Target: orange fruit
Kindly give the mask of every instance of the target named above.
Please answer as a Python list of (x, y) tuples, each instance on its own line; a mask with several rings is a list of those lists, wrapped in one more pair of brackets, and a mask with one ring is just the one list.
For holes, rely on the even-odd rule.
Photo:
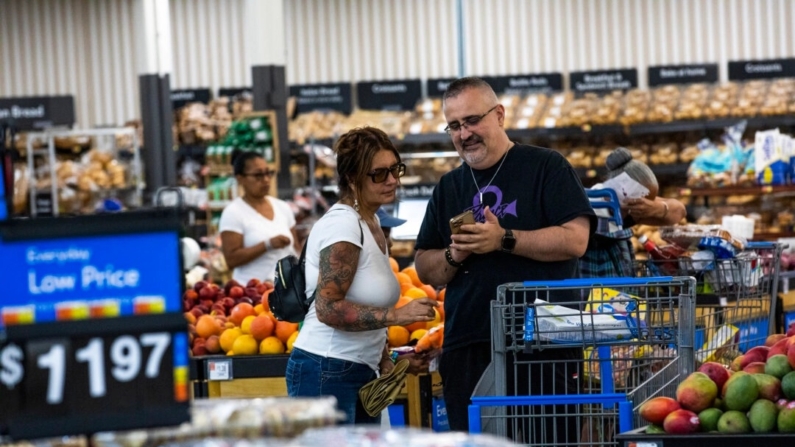
[(414, 299), (419, 298), (423, 298), (428, 297), (427, 293), (422, 289), (415, 287), (411, 287), (413, 288), (408, 289), (404, 294), (406, 297)]
[(254, 308), (251, 304), (245, 303), (240, 303), (233, 307), (228, 318), (228, 320), (234, 323), (235, 325), (240, 326), (244, 318), (251, 315), (256, 315)]
[(413, 285), (416, 287), (420, 287), (423, 283), (420, 280), (417, 273), (415, 268), (411, 266), (405, 268), (400, 272), (409, 276)]
[(300, 331), (295, 331), (290, 337), (286, 343), (286, 352), (292, 352), (294, 343), (297, 338)]
[(252, 336), (248, 334), (244, 334), (236, 338), (233, 344), (233, 349), (232, 349), (235, 353), (235, 355), (252, 355), (257, 354), (258, 350), (258, 343)]
[(429, 330), (430, 329), (440, 324), (442, 321), (441, 313), (439, 312), (438, 308), (434, 308), (435, 313), (435, 317), (433, 321), (426, 322), (426, 326)]
[(389, 257), (389, 261), (391, 268), (394, 273), (398, 273), (399, 271), (399, 267), (398, 263), (393, 257)]
[(256, 340), (260, 341), (272, 335), (275, 325), (272, 320), (270, 316), (266, 315), (259, 315), (251, 322), (250, 329), (250, 333)]
[(408, 274), (401, 272), (396, 272), (395, 275), (397, 279), (400, 284), (408, 283), (413, 285), (413, 283), (412, 279)]
[(285, 344), (289, 338), (292, 334), (298, 330), (298, 324), (284, 321), (278, 321), (275, 327), (275, 336)]
[(436, 311), (440, 314), (441, 321), (444, 322), (445, 318), (444, 302), (440, 302), (438, 307), (436, 307)]
[(254, 306), (254, 308), (256, 315), (261, 315), (265, 310), (262, 304), (258, 304)]
[(189, 312), (184, 312), (184, 316), (188, 322), (190, 324), (194, 324), (194, 326), (197, 322), (197, 320), (196, 316)]
[(202, 315), (198, 320), (196, 324), (196, 331), (198, 336), (203, 338), (207, 338), (213, 335), (217, 335), (220, 331), (220, 327), (212, 316), (208, 315)]
[(410, 333), (420, 329), (427, 329), (427, 322), (423, 321), (419, 321), (419, 322), (412, 323), (404, 326), (408, 331)]
[(387, 334), (389, 346), (394, 347), (404, 346), (408, 343), (410, 334), (408, 330), (401, 326), (390, 326), (388, 329)]
[(407, 291), (412, 288), (414, 288), (413, 284), (410, 283), (410, 282), (406, 282), (404, 283), (400, 283), (401, 293), (401, 295), (405, 295), (406, 291)]
[(283, 354), (285, 351), (284, 343), (276, 337), (271, 336), (266, 338), (259, 343), (259, 354)]
[(243, 335), (240, 328), (235, 327), (227, 329), (222, 333), (219, 340), (222, 350), (226, 352), (232, 351), (234, 342), (238, 337)]
[(444, 301), (446, 290), (446, 288), (442, 288), (437, 294), (437, 298), (435, 298), (439, 301)]
[(410, 340), (418, 340), (420, 339), (428, 332), (427, 329), (419, 329), (412, 332), (411, 332), (410, 336)]
[(425, 284), (424, 284), (418, 288), (426, 292), (427, 297), (432, 299), (436, 299), (437, 295), (437, 293), (433, 286)]
[(263, 293), (261, 297), (261, 302), (260, 302), (263, 306), (264, 309), (270, 309), (268, 300), (269, 296), (273, 289), (272, 287), (264, 292)]
[(208, 337), (205, 343), (205, 347), (210, 354), (215, 354), (221, 351), (220, 341), (218, 335), (213, 335)]
[(244, 334), (251, 334), (250, 328), (253, 321), (255, 320), (256, 316), (252, 315), (248, 315), (250, 316), (245, 317), (242, 322), (241, 325), (241, 329)]

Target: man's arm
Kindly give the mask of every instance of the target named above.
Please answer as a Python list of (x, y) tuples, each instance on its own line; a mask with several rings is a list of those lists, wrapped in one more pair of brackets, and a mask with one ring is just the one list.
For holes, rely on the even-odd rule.
[[(513, 254), (540, 261), (550, 262), (566, 260), (581, 257), (586, 251), (590, 234), (590, 219), (585, 216), (579, 216), (564, 224), (531, 231), (513, 231), (516, 242)], [(498, 219), (487, 207), (485, 213), (486, 220), (483, 224), (465, 225), (461, 227), (462, 233), (452, 236), (453, 243), (451, 245), (452, 249), (480, 253), (487, 253), (501, 249), (502, 241), (505, 231), (500, 225)]]
[[(447, 262), (445, 254), (445, 249), (436, 249), (426, 250), (418, 249), (415, 258), (415, 265), (419, 278), (422, 283), (428, 284), (439, 287), (445, 286), (452, 280), (459, 268), (453, 266)], [(469, 252), (461, 252), (451, 248), (451, 254), (455, 262), (462, 262), (469, 254)]]

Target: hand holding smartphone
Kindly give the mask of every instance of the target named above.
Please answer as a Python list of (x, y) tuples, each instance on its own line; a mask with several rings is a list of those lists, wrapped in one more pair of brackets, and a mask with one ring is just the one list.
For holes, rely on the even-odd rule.
[(472, 210), (469, 210), (450, 219), (449, 223), (452, 234), (458, 234), (462, 231), (460, 229), (461, 225), (476, 224)]

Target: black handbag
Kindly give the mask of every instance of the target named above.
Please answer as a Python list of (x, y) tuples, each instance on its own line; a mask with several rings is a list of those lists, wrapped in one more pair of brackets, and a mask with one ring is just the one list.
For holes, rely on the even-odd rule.
[[(268, 298), (270, 310), (278, 320), (296, 323), (303, 321), (315, 297), (316, 291), (309, 297), (306, 293), (306, 276), (305, 269), (307, 240), (298, 259), (292, 255), (280, 259), (276, 266), (274, 288)], [(360, 244), (363, 244), (363, 230), (359, 221), (361, 236)]]

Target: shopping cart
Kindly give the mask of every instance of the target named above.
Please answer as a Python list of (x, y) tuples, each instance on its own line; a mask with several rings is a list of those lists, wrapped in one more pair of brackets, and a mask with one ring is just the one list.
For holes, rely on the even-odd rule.
[(509, 283), (499, 287), (496, 300), (491, 302), (492, 346), (492, 362), (476, 388), (470, 408), (470, 431), (482, 431), (511, 438), (527, 445), (577, 446), (582, 445), (615, 445), (614, 434), (642, 424), (636, 413), (640, 405), (650, 398), (663, 395), (673, 397), (679, 380), (694, 370), (693, 360), (695, 279), (686, 277), (644, 278), (600, 278), (542, 282)]
[(647, 260), (636, 263), (638, 277), (666, 274), (696, 277), (696, 319), (695, 342), (697, 363), (713, 361), (728, 365), (740, 354), (755, 346), (763, 345), (767, 336), (776, 331), (776, 299), (779, 279), (782, 244), (767, 242), (750, 242), (743, 251), (733, 258), (710, 261), (696, 260), (684, 257), (674, 261)]

